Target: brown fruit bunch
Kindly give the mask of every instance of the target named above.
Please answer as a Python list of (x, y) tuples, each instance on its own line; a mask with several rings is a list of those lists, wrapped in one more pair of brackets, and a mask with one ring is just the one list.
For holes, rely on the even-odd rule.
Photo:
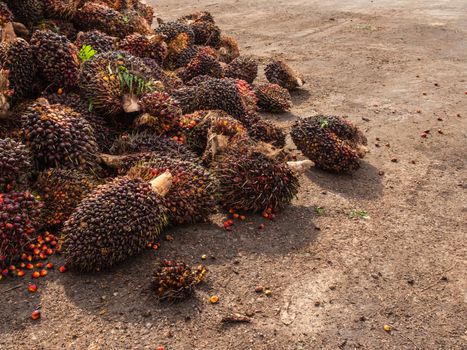
[(290, 91), (298, 88), (303, 86), (305, 83), (303, 76), (284, 62), (282, 61), (274, 61), (266, 66), (265, 70), (265, 74), (269, 82), (276, 84)]
[(116, 38), (108, 35), (98, 30), (91, 30), (93, 31), (80, 32), (77, 36), (75, 43), (76, 47), (80, 49), (85, 45), (90, 46), (98, 53), (102, 53), (115, 50), (116, 42)]
[(258, 74), (258, 63), (253, 57), (249, 56), (239, 56), (227, 65), (224, 70), (225, 77), (243, 80), (251, 84), (256, 78)]
[(203, 111), (198, 111), (192, 114), (184, 115), (180, 122), (180, 127), (186, 138), (187, 145), (193, 149), (197, 154), (202, 155), (206, 149), (208, 142), (208, 136), (209, 132), (230, 137), (240, 134), (246, 134), (247, 131), (243, 124), (237, 120), (231, 117), (225, 112), (221, 110), (207, 110)]
[(261, 84), (253, 88), (258, 99), (258, 106), (261, 111), (268, 112), (280, 113), (285, 112), (290, 110), (292, 106), (292, 101), (291, 96), (288, 90), (276, 84), (269, 83), (265, 84)]
[(9, 80), (9, 88), (13, 90), (13, 100), (16, 101), (23, 98), (30, 97), (31, 94), (36, 72), (36, 65), (33, 50), (27, 41), (21, 38), (17, 38), (12, 41), (5, 41), (0, 44), (0, 68), (9, 72), (8, 76)]
[(299, 182), (297, 177), (287, 163), (275, 155), (276, 151), (271, 148), (261, 144), (257, 144), (250, 140), (240, 137), (236, 140), (225, 141), (225, 137), (213, 136), (211, 147), (213, 158), (210, 169), (220, 182), (219, 196), (222, 204), (225, 208), (244, 211), (261, 212), (269, 209), (274, 211), (282, 209), (288, 205), (298, 192)]
[(234, 37), (226, 36), (221, 36), (220, 46), (218, 50), (220, 56), (219, 60), (222, 62), (229, 64), (230, 63), (235, 59), (240, 56), (240, 52), (238, 44)]
[(211, 47), (205, 47), (200, 49), (196, 55), (179, 75), (181, 79), (185, 82), (187, 82), (198, 76), (208, 76), (216, 78), (221, 78), (223, 74), (222, 68), (220, 64), (216, 58), (217, 54)]
[(77, 85), (79, 77), (79, 73), (80, 63), (78, 57), (78, 49), (64, 36), (54, 33), (49, 30), (44, 31), (36, 31), (31, 39), (31, 46), (36, 56), (39, 73), (49, 82), (61, 87), (73, 87)]
[(109, 268), (142, 251), (149, 242), (153, 242), (167, 223), (167, 210), (163, 204), (163, 197), (171, 186), (171, 174), (164, 174), (150, 183), (138, 178), (118, 177), (103, 185), (99, 186), (89, 195), (84, 198), (65, 223), (62, 232), (63, 239), (62, 250), (67, 266), (82, 271), (97, 271)]
[(194, 269), (190, 268), (187, 264), (181, 261), (174, 261), (166, 260), (157, 265), (154, 273), (153, 288), (159, 300), (176, 301), (183, 300), (193, 294), (195, 287), (204, 281), (207, 271), (204, 266), (199, 266)]
[(178, 102), (165, 92), (153, 92), (143, 96), (140, 101), (141, 110), (144, 114), (135, 120), (135, 126), (140, 129), (150, 129), (160, 134), (164, 133), (172, 129), (179, 124), (179, 121), (182, 115), (182, 110), (179, 106)]
[(163, 64), (168, 54), (168, 49), (166, 44), (162, 35), (143, 35), (135, 33), (128, 36), (121, 40), (118, 45), (120, 50), (126, 51), (135, 56), (143, 58), (150, 58), (155, 60), (159, 65)]
[(165, 156), (159, 156), (137, 164), (128, 172), (128, 176), (141, 178), (147, 181), (151, 180), (167, 171), (171, 173), (173, 177), (173, 184), (166, 196), (164, 198), (164, 204), (169, 210), (168, 215), (170, 224), (175, 225), (203, 222), (207, 221), (209, 217), (215, 210), (217, 202), (216, 200), (217, 182), (213, 175), (207, 170), (198, 164), (192, 162), (175, 159)]
[(209, 46), (215, 48), (219, 48), (221, 39), (221, 32), (220, 28), (216, 25), (213, 16), (209, 12), (205, 11), (203, 12), (198, 12), (182, 17), (178, 21), (186, 24), (190, 26), (193, 31), (194, 35), (194, 40), (196, 45)]
[(100, 181), (93, 175), (77, 170), (60, 169), (58, 168), (44, 171), (40, 173), (34, 187), (40, 195), (44, 205), (42, 212), (42, 221), (46, 227), (50, 227), (61, 226), (64, 222), (69, 217), (80, 201), (98, 185)]
[(360, 166), (360, 159), (363, 158), (367, 150), (367, 140), (362, 131), (361, 131), (349, 121), (341, 117), (335, 116), (325, 116), (320, 115), (298, 120), (292, 128), (291, 135), (294, 142), (298, 149), (307, 157), (314, 162), (316, 166), (324, 170), (336, 172), (349, 172), (357, 170)]
[(33, 155), (36, 167), (40, 169), (59, 166), (86, 167), (93, 164), (98, 150), (93, 127), (79, 113), (68, 107), (57, 104), (50, 105), (46, 99), (38, 99), (21, 117), (24, 141), (31, 151)]
[(32, 171), (32, 157), (30, 152), (25, 145), (12, 139), (7, 138), (5, 139), (0, 139), (0, 192), (6, 192), (26, 184), (27, 178)]

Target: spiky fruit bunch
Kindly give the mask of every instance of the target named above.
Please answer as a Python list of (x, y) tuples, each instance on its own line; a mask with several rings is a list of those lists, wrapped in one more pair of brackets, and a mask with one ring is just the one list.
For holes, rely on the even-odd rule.
[(143, 58), (146, 57), (154, 59), (159, 65), (162, 65), (166, 58), (168, 54), (167, 44), (166, 44), (162, 35), (154, 35), (146, 36), (139, 34), (131, 34), (123, 39), (119, 44), (119, 50), (127, 51), (133, 55)]
[(74, 18), (74, 23), (80, 28), (84, 30), (99, 30), (110, 35), (120, 37), (125, 37), (133, 32), (128, 19), (121, 13), (101, 3), (93, 2), (88, 2), (78, 9)]
[(187, 24), (179, 22), (169, 22), (160, 24), (158, 28), (154, 31), (158, 34), (165, 36), (167, 44), (171, 44), (175, 40), (180, 37), (181, 34), (185, 34), (187, 39), (187, 46), (194, 45), (194, 34), (191, 28)]
[(360, 166), (360, 158), (363, 158), (367, 150), (366, 146), (367, 140), (362, 131), (349, 121), (341, 117), (335, 116), (324, 116), (320, 115), (299, 120), (292, 128), (291, 135), (294, 142), (298, 149), (307, 157), (314, 162), (317, 167), (325, 170), (337, 172), (348, 172), (357, 170)]
[(10, 42), (4, 42), (0, 44), (0, 65), (1, 69), (8, 70), (9, 88), (13, 90), (13, 99), (16, 100), (27, 97), (31, 94), (36, 71), (36, 66), (33, 51), (28, 42), (21, 38), (17, 38)]
[(40, 30), (44, 31), (49, 30), (57, 34), (63, 35), (73, 42), (76, 38), (78, 32), (73, 23), (66, 20), (56, 19), (44, 19), (39, 22), (34, 26), (33, 31)]
[(113, 116), (123, 112), (134, 112), (138, 110), (138, 99), (144, 94), (153, 90), (152, 71), (141, 59), (126, 52), (118, 51), (112, 51), (96, 55), (90, 60), (85, 62), (82, 67), (80, 75), (80, 86), (83, 94), (97, 111), (107, 116)]
[(292, 101), (291, 96), (288, 90), (276, 84), (266, 83), (254, 87), (254, 91), (258, 99), (258, 106), (262, 111), (279, 113), (289, 111), (292, 106)]
[(286, 141), (286, 135), (284, 131), (280, 128), (269, 121), (262, 119), (259, 115), (255, 114), (251, 114), (243, 118), (244, 123), (248, 130), (249, 135), (253, 140), (260, 141), (271, 144), (277, 148), (281, 148), (285, 147)]
[(72, 93), (66, 93), (58, 94), (49, 94), (45, 96), (50, 104), (60, 104), (71, 108), (80, 114), (85, 119), (86, 119), (94, 130), (98, 146), (101, 151), (107, 151), (116, 136), (114, 131), (110, 129), (103, 117), (89, 110), (89, 104), (81, 98), (78, 94)]
[(32, 156), (26, 146), (19, 142), (8, 138), (4, 139), (0, 139), (0, 192), (5, 192), (15, 188), (20, 185), (25, 184), (28, 176), (32, 170)]
[(14, 263), (18, 260), (26, 245), (32, 241), (35, 237), (37, 228), (37, 218), (39, 218), (41, 205), (37, 200), (29, 191), (24, 192), (18, 192), (0, 193), (0, 267), (4, 267)]
[(216, 206), (216, 196), (217, 184), (216, 180), (209, 171), (199, 165), (189, 161), (184, 161), (165, 156), (160, 156), (139, 164), (132, 168), (127, 174), (131, 177), (140, 177), (147, 181), (150, 181), (167, 171), (171, 173), (173, 177), (173, 184), (164, 199), (164, 204), (169, 210), (168, 216), (170, 224), (175, 225), (201, 222), (205, 222), (214, 211)]
[(199, 161), (198, 157), (187, 147), (165, 136), (159, 136), (152, 133), (144, 132), (133, 134), (125, 134), (119, 137), (114, 143), (110, 151), (113, 154), (122, 154), (146, 152), (155, 152), (162, 155), (166, 155), (172, 158), (193, 161)]
[(13, 15), (11, 11), (9, 9), (7, 4), (3, 2), (0, 2), (0, 26), (4, 26), (5, 24), (13, 21)]
[(168, 55), (166, 65), (173, 69), (179, 68), (186, 65), (192, 59), (196, 56), (197, 50), (196, 46), (194, 46), (194, 33), (188, 25), (180, 22), (168, 22), (160, 25), (156, 30), (156, 34), (162, 35), (166, 37), (165, 40), (168, 46)]
[(58, 165), (69, 166), (86, 166), (94, 162), (97, 152), (97, 145), (93, 129), (89, 123), (78, 113), (72, 109), (59, 104), (51, 105), (44, 99), (39, 99), (31, 106), (21, 118), (23, 131), (23, 136), (25, 144), (29, 147), (33, 154), (36, 165), (39, 168), (53, 167)]
[(36, 31), (31, 40), (31, 45), (36, 57), (39, 73), (49, 82), (55, 84), (60, 87), (72, 87), (78, 84), (80, 63), (78, 57), (78, 49), (64, 36), (54, 33), (49, 30), (44, 31)]
[(298, 88), (303, 86), (305, 83), (303, 76), (284, 62), (282, 61), (274, 61), (266, 66), (265, 71), (265, 75), (269, 82), (276, 84), (290, 91)]
[(239, 56), (233, 60), (230, 64), (225, 67), (224, 72), (225, 76), (231, 78), (244, 80), (251, 84), (256, 78), (258, 74), (258, 63), (253, 57), (249, 56)]
[(44, 17), (44, 6), (42, 0), (20, 0), (22, 1), (14, 0), (7, 0), (8, 7), (14, 15), (16, 21), (18, 21), (29, 27), (30, 27)]
[(203, 11), (205, 12), (197, 12), (190, 15), (185, 16), (179, 19), (178, 21), (186, 24), (190, 26), (193, 31), (195, 40), (195, 44), (200, 45), (206, 46), (210, 46), (215, 48), (219, 48), (221, 40), (221, 32), (220, 28), (216, 25), (214, 20), (212, 16), (209, 12)]
[(256, 97), (250, 86), (247, 82), (241, 80), (227, 79), (208, 79), (201, 82), (196, 86), (184, 88), (174, 92), (173, 96), (179, 101), (184, 113), (191, 113), (197, 110), (219, 109), (223, 110), (233, 117), (240, 120), (247, 114), (256, 112), (257, 108), (256, 103)]
[(215, 53), (212, 48), (207, 47), (198, 51), (197, 55), (195, 57), (186, 67), (179, 76), (186, 82), (198, 76), (209, 76), (217, 78), (222, 78), (223, 72), (221, 65), (215, 57)]
[(114, 50), (115, 46), (116, 38), (108, 35), (100, 31), (96, 30), (91, 30), (93, 31), (81, 32), (79, 33), (75, 42), (75, 45), (80, 49), (85, 45), (91, 46), (93, 50), (94, 50), (98, 53), (102, 53)]
[(154, 273), (153, 288), (159, 300), (176, 301), (185, 299), (194, 293), (194, 288), (202, 282), (205, 278), (207, 271), (204, 266), (199, 266), (195, 269), (190, 268), (187, 264), (181, 261), (170, 261), (166, 260), (157, 265)]
[(47, 170), (40, 173), (36, 182), (35, 187), (44, 203), (44, 207), (42, 211), (42, 221), (45, 226), (50, 227), (61, 225), (71, 214), (81, 200), (97, 186), (99, 182), (94, 176), (78, 170), (70, 170), (57, 168)]
[(221, 40), (219, 50), (218, 48), (219, 54), (219, 59), (220, 61), (228, 64), (230, 63), (235, 59), (240, 56), (240, 52), (238, 44), (234, 37), (227, 36), (221, 36)]
[(141, 99), (140, 102), (141, 109), (145, 114), (136, 120), (136, 125), (140, 127), (153, 129), (160, 133), (165, 132), (173, 128), (179, 124), (180, 117), (182, 116), (182, 111), (179, 105), (179, 103), (168, 94), (164, 92), (155, 92), (144, 95)]
[(44, 5), (44, 12), (49, 18), (64, 19), (69, 19), (73, 18), (80, 4), (81, 0), (42, 0)]
[(220, 182), (219, 198), (224, 207), (240, 210), (259, 212), (269, 209), (276, 211), (288, 205), (297, 194), (299, 185), (298, 179), (285, 162), (268, 155), (255, 145), (240, 139), (240, 140), (229, 145), (217, 155), (215, 153), (211, 166), (211, 170)]
[(202, 155), (206, 149), (209, 133), (227, 136), (230, 137), (241, 134), (246, 134), (247, 131), (243, 124), (237, 120), (231, 117), (225, 112), (221, 110), (210, 110), (206, 111), (199, 111), (192, 114), (184, 115), (180, 122), (180, 126), (185, 134), (187, 143), (197, 154)]
[(163, 198), (151, 184), (140, 179), (134, 179), (127, 177), (118, 177), (106, 184), (99, 186), (79, 204), (70, 217), (65, 223), (62, 232), (63, 238), (62, 251), (68, 267), (83, 271), (96, 271), (111, 267), (143, 250), (149, 242), (154, 241), (167, 223), (167, 211), (163, 204)]

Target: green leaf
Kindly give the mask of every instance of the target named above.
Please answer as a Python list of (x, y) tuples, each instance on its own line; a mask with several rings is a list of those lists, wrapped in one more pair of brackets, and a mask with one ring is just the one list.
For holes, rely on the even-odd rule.
[(82, 62), (85, 62), (93, 58), (97, 51), (93, 49), (90, 45), (83, 45), (79, 52), (79, 57)]

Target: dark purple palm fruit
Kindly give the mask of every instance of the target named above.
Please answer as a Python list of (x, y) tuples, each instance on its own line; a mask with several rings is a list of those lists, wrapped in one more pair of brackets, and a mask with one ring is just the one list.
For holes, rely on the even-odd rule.
[(59, 87), (71, 88), (78, 85), (80, 64), (78, 57), (78, 48), (73, 44), (64, 36), (54, 33), (49, 30), (45, 31), (36, 31), (31, 39), (31, 45), (36, 58), (39, 73), (50, 83), (52, 83)]
[(256, 78), (258, 74), (258, 61), (251, 56), (239, 56), (227, 65), (224, 69), (224, 73), (225, 77), (243, 80), (251, 84)]
[(290, 111), (292, 105), (292, 101), (291, 96), (288, 90), (276, 84), (266, 83), (254, 87), (255, 93), (258, 99), (258, 106), (261, 111), (267, 112), (280, 113)]
[(298, 120), (292, 128), (291, 135), (294, 142), (298, 149), (307, 157), (314, 162), (316, 166), (324, 170), (336, 172), (351, 172), (357, 170), (360, 166), (360, 159), (363, 158), (368, 151), (367, 146), (367, 140), (364, 134), (353, 124), (349, 121), (341, 117), (335, 116), (325, 116), (320, 115)]
[(86, 167), (91, 166), (95, 162), (98, 151), (94, 130), (90, 124), (82, 115), (70, 108), (59, 104), (51, 104), (45, 99), (42, 98), (37, 100), (21, 117), (23, 132), (23, 138), (24, 142), (32, 152), (35, 164), (37, 168), (42, 169), (49, 167), (63, 166), (70, 167)]
[(302, 87), (305, 83), (303, 76), (284, 62), (282, 61), (274, 61), (266, 66), (265, 70), (265, 74), (269, 82), (276, 84), (290, 91), (298, 88)]
[(82, 49), (85, 45), (90, 47), (97, 52), (96, 54), (115, 50), (117, 38), (108, 35), (100, 31), (96, 30), (89, 31), (83, 32), (78, 33), (77, 37), (75, 41), (75, 44), (78, 49)]
[(149, 182), (140, 178), (118, 177), (107, 183), (96, 188), (91, 194), (84, 198), (65, 223), (62, 232), (63, 239), (62, 250), (67, 266), (80, 271), (98, 271), (110, 268), (139, 253), (151, 242), (156, 239), (161, 231), (167, 224), (167, 210), (163, 203), (164, 199), (172, 184), (172, 177), (170, 173), (165, 173)]

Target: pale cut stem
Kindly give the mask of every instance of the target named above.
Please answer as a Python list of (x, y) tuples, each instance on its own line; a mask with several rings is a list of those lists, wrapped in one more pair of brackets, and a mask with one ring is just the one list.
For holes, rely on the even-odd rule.
[(138, 100), (137, 96), (136, 96), (132, 94), (127, 94), (123, 96), (123, 109), (126, 113), (130, 113), (139, 112), (141, 108), (139, 104), (139, 100)]
[(310, 160), (303, 160), (301, 161), (296, 161), (288, 162), (287, 164), (292, 171), (299, 175), (300, 175), (306, 172), (306, 170), (310, 168), (312, 166), (313, 162)]
[(162, 197), (166, 197), (165, 196), (169, 191), (171, 187), (173, 182), (173, 178), (172, 174), (168, 171), (165, 172), (154, 179), (150, 181), (151, 186), (154, 191), (155, 192)]
[(356, 148), (357, 153), (360, 158), (364, 158), (367, 153), (369, 153), (369, 148), (363, 145), (358, 145)]

